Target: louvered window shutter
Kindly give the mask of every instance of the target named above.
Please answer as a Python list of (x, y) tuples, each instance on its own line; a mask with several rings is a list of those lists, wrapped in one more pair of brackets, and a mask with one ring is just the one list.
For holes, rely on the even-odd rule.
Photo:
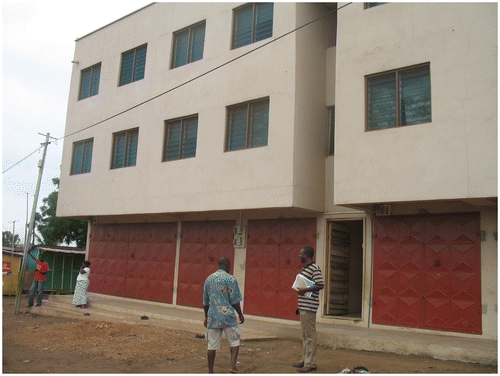
[(253, 6), (249, 6), (239, 10), (235, 14), (234, 25), (233, 48), (237, 48), (242, 46), (247, 45), (252, 43), (252, 34)]
[(170, 160), (175, 160), (179, 159), (180, 149), (181, 124), (180, 119), (179, 121), (172, 122), (168, 124), (167, 144), (165, 150), (165, 160), (169, 161)]
[(114, 145), (113, 162), (112, 167), (115, 168), (119, 168), (124, 167), (125, 154), (126, 144), (126, 133), (122, 133), (120, 134), (116, 134), (114, 138)]
[(98, 94), (99, 88), (100, 74), (101, 68), (100, 64), (92, 68), (91, 86), (90, 95), (91, 96), (97, 95)]
[(80, 174), (81, 172), (81, 163), (83, 152), (83, 143), (79, 142), (74, 144), (73, 156), (73, 160), (71, 174), (73, 175)]
[(176, 34), (175, 37), (174, 55), (173, 64), (173, 68), (181, 66), (187, 64), (188, 45), (189, 35), (189, 29), (184, 31)]
[(192, 62), (200, 60), (203, 58), (203, 54), (205, 34), (205, 23), (191, 29), (191, 41), (190, 58), (189, 62)]
[(84, 142), (82, 161), (82, 168), (81, 173), (87, 173), (91, 171), (92, 152), (93, 150), (93, 140), (88, 140)]
[(236, 108), (231, 108), (230, 112), (229, 127), (228, 141), (227, 150), (238, 150), (246, 148), (246, 139), (247, 117), (247, 104)]
[(120, 81), (120, 86), (121, 86), (140, 80), (144, 78), (147, 47), (147, 45), (144, 45), (133, 50), (122, 54), (122, 63)]
[(91, 69), (87, 69), (81, 72), (81, 83), (80, 88), (79, 99), (84, 99), (88, 97), (89, 95), (91, 84)]
[(367, 130), (373, 130), (431, 122), (431, 102), (430, 79), (430, 68), (428, 63), (424, 65), (402, 69), (392, 72), (373, 76), (366, 78), (367, 86)]
[(255, 18), (254, 33), (253, 42), (255, 42), (268, 38), (272, 36), (273, 24), (273, 3), (255, 3)]
[(133, 72), (134, 62), (135, 51), (131, 51), (122, 55), (122, 66), (121, 73), (120, 86), (122, 86), (128, 84), (132, 82), (132, 76)]
[(145, 68), (146, 56), (147, 46), (142, 46), (144, 47), (141, 47), (136, 50), (135, 63), (134, 70), (133, 81), (137, 81), (142, 79), (144, 78)]
[(253, 147), (266, 146), (268, 143), (268, 133), (269, 111), (269, 101), (261, 102), (250, 105), (250, 123), (249, 142), (248, 147)]
[(71, 175), (87, 173), (91, 171), (92, 152), (93, 146), (93, 139), (77, 142), (73, 144), (73, 158), (71, 166)]
[(426, 69), (417, 69), (400, 72), (400, 113), (400, 125), (410, 125), (428, 122), (431, 122), (431, 107), (430, 84), (429, 68), (427, 65)]
[(389, 128), (397, 126), (397, 116), (396, 112), (397, 108), (396, 97), (396, 74), (394, 73), (384, 75), (370, 78), (368, 82), (368, 129), (372, 130)]
[(127, 134), (127, 146), (125, 164), (127, 166), (135, 166), (136, 164), (137, 151), (138, 143), (138, 132), (139, 131), (135, 130), (133, 131), (129, 131)]
[(183, 132), (182, 139), (182, 147), (181, 158), (190, 158), (196, 156), (197, 132), (198, 124), (198, 117), (188, 119), (184, 120)]

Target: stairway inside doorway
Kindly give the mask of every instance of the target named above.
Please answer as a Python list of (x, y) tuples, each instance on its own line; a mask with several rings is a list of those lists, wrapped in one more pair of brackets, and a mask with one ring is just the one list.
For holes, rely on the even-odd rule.
[(363, 252), (363, 220), (352, 220), (350, 221), (333, 221), (329, 222), (328, 261), (329, 268), (327, 272), (327, 276), (326, 315), (348, 319), (361, 319)]

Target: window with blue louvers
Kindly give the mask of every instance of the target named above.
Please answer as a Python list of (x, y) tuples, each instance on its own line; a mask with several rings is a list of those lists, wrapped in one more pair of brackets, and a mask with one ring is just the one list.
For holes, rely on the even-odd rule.
[(93, 139), (88, 139), (86, 140), (80, 141), (73, 143), (73, 149), (71, 169), (71, 175), (75, 175), (79, 174), (88, 173), (91, 171), (91, 167), (93, 146)]
[(375, 75), (366, 76), (366, 86), (367, 130), (373, 130), (384, 129), (431, 122), (431, 98), (430, 75), (430, 66), (428, 63), (422, 65), (400, 69)]
[(172, 64), (172, 68), (175, 68), (196, 61), (203, 59), (203, 54), (205, 35), (205, 22), (195, 25), (175, 33), (174, 36), (174, 44)]
[(138, 146), (138, 128), (129, 130), (113, 134), (113, 150), (112, 163), (111, 168), (113, 169), (132, 166), (136, 165), (137, 152)]
[(121, 86), (140, 80), (144, 79), (146, 58), (147, 45), (143, 45), (132, 50), (126, 52), (122, 54), (122, 58), (120, 80), (120, 86)]
[(233, 31), (233, 49), (235, 49), (271, 37), (273, 32), (273, 13), (274, 7), (273, 3), (252, 3), (234, 10)]
[(165, 140), (163, 161), (169, 161), (181, 159), (192, 158), (196, 156), (197, 135), (198, 123), (198, 116), (194, 116), (192, 117), (184, 118), (165, 122)]
[(228, 119), (226, 151), (230, 151), (265, 146), (268, 144), (269, 108), (269, 98), (264, 99), (228, 107)]
[(79, 96), (79, 100), (81, 100), (98, 94), (99, 90), (100, 73), (101, 69), (101, 62), (89, 68), (82, 70), (81, 73), (80, 87)]

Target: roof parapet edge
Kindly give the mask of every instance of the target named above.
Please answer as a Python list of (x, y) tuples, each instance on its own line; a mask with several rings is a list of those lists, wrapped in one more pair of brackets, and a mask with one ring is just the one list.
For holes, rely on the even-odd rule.
[(153, 2), (124, 16), (101, 27), (81, 37), (75, 39), (75, 42), (77, 42), (82, 39), (103, 29), (128, 17), (138, 12), (142, 11), (142, 10), (155, 4), (157, 3), (155, 2)]

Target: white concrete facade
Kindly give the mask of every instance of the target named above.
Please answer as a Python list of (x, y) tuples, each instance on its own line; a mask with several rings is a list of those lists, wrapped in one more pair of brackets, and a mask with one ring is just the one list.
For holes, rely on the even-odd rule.
[[(477, 211), (481, 213), (481, 264), (497, 265), (497, 141), (497, 4), (475, 3), (389, 3), (365, 9), (362, 2), (345, 7), (338, 13), (338, 36), (335, 51), (328, 54), (329, 67), (336, 67), (326, 75), (335, 78), (334, 95), (327, 95), (328, 105), (336, 105), (335, 136), (335, 156), (327, 159), (326, 211), (334, 213), (338, 204), (366, 210), (373, 215), (375, 204), (389, 204), (394, 215)], [(366, 131), (365, 110), (365, 76), (429, 62), (430, 67), (433, 122), (381, 130)], [(486, 338), (497, 338), (498, 277), (496, 268), (482, 268), (483, 334)], [(368, 240), (365, 256), (367, 262), (373, 251)], [(371, 280), (371, 273), (367, 273), (365, 279), (367, 283)], [(369, 299), (369, 291), (364, 298)]]
[[(497, 196), (497, 41), (497, 4), (431, 3), (422, 4), (402, 3), (390, 3), (364, 10), (360, 2), (339, 11), (336, 69), (336, 155), (334, 169), (334, 204), (347, 204), (483, 198)], [(432, 122), (410, 126), (374, 131), (365, 131), (365, 75), (421, 64), (430, 63), (432, 107)]]
[[(324, 181), (324, 136), (322, 128), (310, 125), (324, 123), (325, 47), (320, 44), (311, 45), (306, 42), (323, 29), (320, 21), (303, 32), (289, 35), (262, 49), (124, 114), (66, 138), (63, 154), (59, 216), (87, 216), (184, 212), (279, 207), (296, 207), (321, 212), (324, 205), (324, 190), (316, 183)], [(193, 4), (154, 4), (115, 23), (77, 41), (68, 109), (66, 135), (71, 134), (178, 86), (266, 43), (269, 39), (231, 50), (232, 9), (240, 5), (227, 3), (198, 5)], [(224, 151), (227, 106), (266, 97), (270, 100), (269, 140), (268, 146), (231, 152)], [(194, 114), (199, 116), (198, 139), (195, 158), (162, 163), (164, 121)], [(174, 69), (169, 69), (173, 32), (206, 19), (206, 39), (203, 59)], [(139, 127), (139, 141), (136, 167), (110, 170), (112, 133)], [(279, 36), (316, 17), (321, 7), (305, 4), (275, 3), (273, 36)], [(148, 43), (145, 79), (118, 87), (121, 52)], [(95, 137), (91, 173), (69, 177), (72, 142)], [(99, 95), (78, 101), (80, 70), (102, 61)], [(301, 55), (296, 50), (307, 47), (311, 49), (311, 54)], [(319, 68), (314, 73), (303, 68), (312, 64)], [(314, 167), (303, 169), (304, 164)], [(310, 98), (307, 103), (300, 98)]]
[[(106, 223), (170, 221), (231, 219), (244, 225), (251, 219), (317, 217), (316, 260), (324, 272), (328, 266), (328, 224), (333, 221), (357, 221), (363, 228), (362, 256), (361, 315), (356, 321), (319, 314), (318, 322), (373, 327), (371, 313), (373, 266), (373, 225), (376, 204), (389, 204), (393, 215), (480, 212), (481, 220), (482, 339), (497, 339), (497, 67), (497, 3), (389, 3), (364, 10), (363, 3), (341, 4), (335, 22), (332, 14), (297, 31), (293, 31), (336, 8), (336, 4), (274, 3), (273, 37), (236, 49), (231, 49), (233, 10), (245, 3), (155, 3), (77, 40), (70, 90), (57, 215)], [(365, 76), (427, 62), (431, 71), (432, 119), (430, 123), (373, 131), (365, 129)], [(269, 135), (268, 146), (225, 152), (227, 106), (269, 97)], [(198, 114), (197, 157), (162, 163), (165, 120)], [(203, 59), (171, 70), (173, 33), (203, 20), (207, 21)], [(139, 127), (137, 165), (111, 170), (113, 133)], [(121, 53), (147, 43), (145, 79), (119, 87)], [(88, 174), (70, 175), (73, 143), (93, 137), (92, 169)], [(99, 94), (78, 101), (81, 70), (101, 62)], [(246, 248), (235, 248), (234, 272), (244, 292)], [(335, 106), (335, 155), (328, 156), (328, 111), (329, 106)], [(336, 33), (336, 46), (328, 44), (330, 34)], [(441, 332), (446, 335), (471, 336), (467, 334)], [(418, 330), (393, 327), (386, 327), (395, 330)]]

